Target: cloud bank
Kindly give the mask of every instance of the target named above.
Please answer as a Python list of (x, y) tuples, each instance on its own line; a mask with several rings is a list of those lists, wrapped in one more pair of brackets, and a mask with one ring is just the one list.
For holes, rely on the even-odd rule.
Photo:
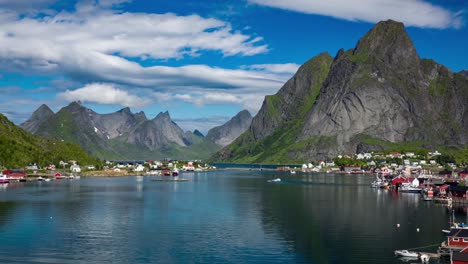
[(135, 95), (129, 94), (129, 92), (119, 89), (112, 84), (97, 83), (93, 83), (85, 86), (81, 88), (74, 90), (68, 90), (64, 92), (58, 94), (58, 98), (63, 100), (70, 101), (80, 101), (93, 103), (106, 104), (112, 104), (125, 106), (132, 107), (136, 107), (140, 108), (148, 105), (151, 101), (145, 98), (142, 98)]
[(304, 13), (328, 16), (353, 21), (362, 21), (374, 23), (383, 20), (391, 19), (403, 22), (407, 26), (411, 26), (427, 28), (459, 28), (463, 25), (460, 17), (460, 13), (454, 12), (421, 0), (353, 0), (355, 1), (343, 0), (313, 1), (305, 0), (248, 0), (249, 2), (261, 5)]

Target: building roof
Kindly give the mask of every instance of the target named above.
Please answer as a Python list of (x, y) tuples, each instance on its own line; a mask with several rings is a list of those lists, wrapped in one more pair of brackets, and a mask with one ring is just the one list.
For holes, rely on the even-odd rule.
[(450, 233), (446, 236), (451, 237), (468, 238), (468, 229), (451, 229)]

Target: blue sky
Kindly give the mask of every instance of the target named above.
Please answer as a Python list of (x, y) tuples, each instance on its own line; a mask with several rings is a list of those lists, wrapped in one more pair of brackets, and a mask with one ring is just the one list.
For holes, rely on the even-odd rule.
[(295, 72), (300, 65), (317, 54), (327, 50), (333, 57), (340, 48), (350, 49), (377, 21), (391, 19), (404, 22), (420, 56), (424, 58), (432, 58), (456, 72), (468, 68), (467, 1), (379, 0), (336, 0), (322, 1), (300, 0), (152, 0), (82, 0), (74, 1), (40, 0), (21, 1), (15, 0), (0, 0), (0, 111), (17, 124), (24, 121), (42, 104), (48, 104), (54, 112), (76, 100), (99, 113), (113, 112), (127, 106), (134, 112), (144, 111), (148, 118), (153, 118), (161, 111), (169, 111), (172, 118), (185, 130), (199, 129), (203, 132), (214, 126), (222, 124), (242, 109), (248, 109), (253, 115), (259, 109), (265, 95), (275, 93)]

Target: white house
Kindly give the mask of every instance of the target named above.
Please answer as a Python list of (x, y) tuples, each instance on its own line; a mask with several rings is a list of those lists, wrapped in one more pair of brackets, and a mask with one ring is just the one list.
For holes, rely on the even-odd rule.
[(133, 170), (136, 172), (140, 172), (144, 171), (144, 166), (140, 164), (138, 164)]
[(30, 164), (24, 168), (27, 170), (37, 170), (39, 169), (36, 163), (32, 163), (34, 164)]
[(76, 165), (78, 164), (74, 164), (70, 166), (70, 171), (74, 173), (78, 173), (82, 171), (81, 170), (80, 166)]

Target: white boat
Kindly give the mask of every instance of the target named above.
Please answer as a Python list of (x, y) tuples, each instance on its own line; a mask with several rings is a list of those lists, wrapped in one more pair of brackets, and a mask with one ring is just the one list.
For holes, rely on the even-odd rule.
[(394, 253), (396, 256), (407, 257), (418, 258), (420, 254), (417, 252), (405, 250), (395, 250)]
[(415, 178), (411, 183), (409, 182), (405, 182), (401, 183), (401, 185), (398, 189), (399, 192), (419, 193), (423, 190), (422, 189), (420, 186), (419, 188), (419, 180)]
[(291, 170), (290, 173), (292, 174), (296, 174), (296, 171), (295, 170)]
[(268, 180), (268, 182), (281, 182), (281, 179), (279, 178), (274, 179)]

